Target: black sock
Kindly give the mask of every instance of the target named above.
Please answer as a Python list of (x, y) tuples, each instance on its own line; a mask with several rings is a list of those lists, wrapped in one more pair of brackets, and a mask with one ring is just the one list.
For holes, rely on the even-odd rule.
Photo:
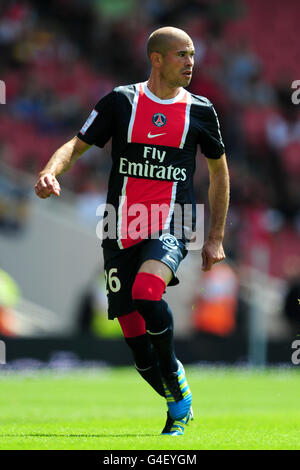
[(151, 334), (151, 340), (154, 347), (156, 353), (159, 359), (159, 363), (162, 375), (167, 375), (178, 370), (178, 365), (174, 349), (173, 342), (173, 330), (169, 328), (167, 330), (159, 334), (154, 334), (156, 335)]
[(163, 300), (155, 301), (135, 299), (135, 304), (136, 308), (143, 317), (145, 321), (147, 331), (151, 338), (151, 341), (153, 345), (159, 361), (159, 365), (162, 373), (162, 376), (178, 370), (178, 365), (174, 349), (173, 338), (173, 316), (168, 304)]
[(156, 355), (150, 340), (147, 333), (143, 335), (131, 338), (125, 338), (126, 343), (127, 343), (131, 350), (135, 361), (135, 365), (137, 370), (144, 380), (146, 380), (157, 393), (164, 397), (165, 395), (160, 373), (159, 367)]

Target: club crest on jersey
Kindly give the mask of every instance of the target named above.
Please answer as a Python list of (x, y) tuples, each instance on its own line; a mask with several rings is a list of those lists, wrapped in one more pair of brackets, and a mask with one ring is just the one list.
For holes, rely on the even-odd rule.
[(160, 236), (159, 239), (160, 240), (162, 241), (164, 245), (170, 249), (176, 249), (179, 245), (178, 241), (175, 236), (172, 235), (168, 233)]
[(162, 127), (166, 124), (167, 120), (166, 116), (164, 114), (160, 113), (157, 113), (153, 115), (152, 120), (153, 124), (158, 127)]

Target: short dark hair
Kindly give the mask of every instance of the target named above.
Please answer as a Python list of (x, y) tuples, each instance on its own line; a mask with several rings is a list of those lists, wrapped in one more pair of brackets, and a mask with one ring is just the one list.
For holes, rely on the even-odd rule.
[(148, 39), (147, 44), (147, 54), (150, 60), (151, 54), (153, 52), (157, 52), (165, 56), (167, 52), (170, 48), (170, 44), (174, 38), (172, 35), (168, 35), (158, 32), (153, 32)]

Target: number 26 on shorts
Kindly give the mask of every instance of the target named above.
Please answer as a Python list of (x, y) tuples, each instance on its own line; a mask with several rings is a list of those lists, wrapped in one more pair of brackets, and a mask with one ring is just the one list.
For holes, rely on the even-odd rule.
[(110, 293), (109, 292), (109, 290), (114, 293), (119, 291), (121, 287), (121, 283), (119, 279), (116, 274), (117, 272), (117, 268), (111, 268), (108, 272), (108, 274), (106, 270), (104, 270), (105, 281), (106, 287), (106, 294)]

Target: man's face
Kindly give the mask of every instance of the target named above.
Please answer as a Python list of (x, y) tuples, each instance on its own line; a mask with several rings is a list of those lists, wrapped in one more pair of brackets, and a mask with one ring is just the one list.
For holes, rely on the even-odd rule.
[(195, 53), (193, 43), (188, 37), (187, 39), (181, 39), (172, 41), (170, 49), (167, 51), (166, 55), (162, 57), (162, 64), (160, 70), (161, 76), (171, 87), (184, 87), (188, 86), (191, 80), (194, 63), (194, 55)]

